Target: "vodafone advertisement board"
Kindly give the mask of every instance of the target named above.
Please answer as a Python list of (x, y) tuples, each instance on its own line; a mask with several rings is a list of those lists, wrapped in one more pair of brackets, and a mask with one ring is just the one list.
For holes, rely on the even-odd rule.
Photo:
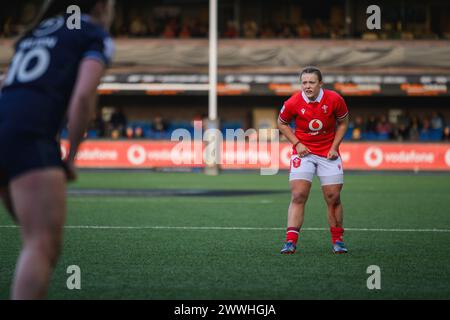
[[(76, 163), (80, 168), (175, 168), (204, 167), (203, 155), (206, 150), (204, 144), (200, 141), (191, 142), (189, 147), (180, 148), (179, 142), (165, 141), (148, 141), (144, 140), (114, 141), (87, 140), (80, 147)], [(423, 170), (450, 171), (450, 143), (402, 143), (348, 142), (341, 145), (340, 151), (345, 170)], [(269, 167), (289, 170), (292, 147), (289, 143), (269, 144), (262, 146), (253, 146), (248, 143), (241, 146), (223, 144), (220, 162), (221, 167), (225, 169), (259, 169), (263, 167)], [(61, 146), (63, 157), (68, 153), (68, 141), (62, 141)]]

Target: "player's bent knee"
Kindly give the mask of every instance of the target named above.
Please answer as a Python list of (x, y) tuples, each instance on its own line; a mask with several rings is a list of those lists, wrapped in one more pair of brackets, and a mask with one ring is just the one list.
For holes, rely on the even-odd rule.
[(340, 193), (338, 192), (332, 192), (334, 193), (329, 193), (325, 194), (325, 199), (328, 205), (332, 205), (335, 206), (340, 204), (341, 202), (340, 197)]
[(302, 204), (306, 203), (308, 196), (309, 195), (305, 192), (301, 191), (299, 192), (293, 191), (291, 195), (291, 202), (295, 203), (296, 204)]

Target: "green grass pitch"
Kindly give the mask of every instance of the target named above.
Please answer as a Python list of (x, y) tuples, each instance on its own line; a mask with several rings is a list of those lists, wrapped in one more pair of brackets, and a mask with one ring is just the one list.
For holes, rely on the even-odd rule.
[[(49, 299), (450, 299), (450, 175), (364, 175), (346, 174), (342, 199), (345, 211), (345, 240), (349, 248), (348, 255), (332, 255), (325, 207), (318, 181), (315, 179), (306, 210), (304, 229), (301, 233), (297, 254), (283, 257), (279, 252), (285, 237), (285, 226), (290, 196), (286, 172), (275, 176), (229, 173), (214, 177), (191, 173), (147, 173), (137, 172), (99, 173), (90, 172), (81, 174), (78, 182), (70, 186), (71, 189), (101, 188), (173, 189), (276, 190), (281, 192), (271, 194), (244, 196), (210, 197), (205, 196), (181, 197), (69, 196), (63, 252), (52, 277)], [(19, 231), (2, 207), (0, 211), (0, 299), (8, 298), (14, 268), (20, 247)], [(81, 290), (67, 290), (67, 267), (71, 265), (78, 265), (81, 270)], [(381, 268), (381, 290), (369, 290), (365, 284), (369, 275), (366, 271), (371, 264)], [(97, 226), (114, 228), (78, 228), (77, 226)]]

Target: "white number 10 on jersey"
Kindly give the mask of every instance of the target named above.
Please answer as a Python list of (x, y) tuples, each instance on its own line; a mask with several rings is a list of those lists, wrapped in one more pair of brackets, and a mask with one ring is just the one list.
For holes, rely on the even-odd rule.
[[(23, 51), (18, 51), (14, 57), (6, 79), (5, 80), (5, 85), (10, 85), (16, 80), (21, 83), (25, 83), (33, 81), (37, 79), (43, 75), (48, 68), (50, 61), (50, 55), (46, 47), (37, 47), (27, 52)], [(36, 60), (36, 62), (30, 70), (30, 64), (32, 60)]]

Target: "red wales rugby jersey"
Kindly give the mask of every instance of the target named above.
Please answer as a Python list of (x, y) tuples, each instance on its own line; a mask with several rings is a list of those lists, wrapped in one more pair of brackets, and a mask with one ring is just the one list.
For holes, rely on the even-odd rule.
[[(284, 104), (280, 112), (279, 117), (280, 121), (288, 124), (295, 118), (295, 135), (312, 153), (319, 156), (326, 157), (331, 147), (335, 137), (336, 124), (336, 120), (345, 118), (348, 114), (348, 108), (343, 98), (337, 93), (331, 90), (321, 89), (319, 95), (316, 100), (311, 102), (303, 92), (298, 92), (292, 95)], [(293, 147), (293, 155), (298, 153)]]

